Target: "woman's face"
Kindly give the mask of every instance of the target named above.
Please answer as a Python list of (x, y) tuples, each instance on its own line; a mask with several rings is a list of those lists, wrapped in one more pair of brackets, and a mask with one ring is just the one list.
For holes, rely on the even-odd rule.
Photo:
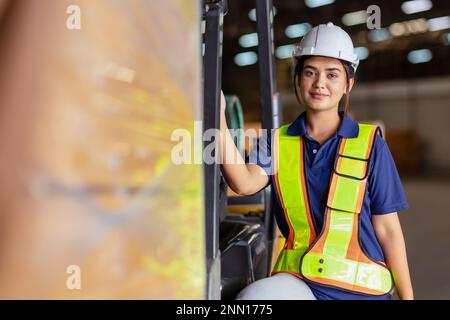
[[(338, 59), (316, 56), (305, 60), (303, 68), (299, 77), (299, 86), (301, 98), (307, 109), (318, 111), (327, 111), (333, 109), (337, 109), (340, 101), (347, 88), (347, 76), (343, 65)], [(353, 85), (353, 79), (350, 79), (349, 92)]]

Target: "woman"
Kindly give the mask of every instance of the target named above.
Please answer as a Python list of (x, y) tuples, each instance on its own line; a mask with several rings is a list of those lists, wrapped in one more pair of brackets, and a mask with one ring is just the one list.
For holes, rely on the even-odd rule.
[[(388, 147), (375, 126), (357, 123), (347, 116), (349, 94), (354, 84), (354, 75), (359, 64), (350, 36), (340, 28), (329, 23), (314, 28), (304, 37), (294, 52), (296, 63), (294, 82), (296, 97), (307, 109), (294, 122), (263, 136), (258, 146), (252, 150), (249, 163), (245, 163), (238, 153), (227, 130), (223, 106), (221, 125), (221, 149), (223, 158), (222, 171), (230, 187), (240, 195), (251, 195), (271, 184), (276, 193), (275, 214), (279, 227), (286, 239), (286, 244), (279, 256), (271, 277), (257, 281), (243, 290), (237, 298), (244, 299), (390, 299), (395, 286), (401, 299), (414, 299), (408, 267), (404, 240), (397, 213), (408, 206), (396, 168)], [(345, 110), (342, 114), (338, 112), (338, 104), (345, 94)]]

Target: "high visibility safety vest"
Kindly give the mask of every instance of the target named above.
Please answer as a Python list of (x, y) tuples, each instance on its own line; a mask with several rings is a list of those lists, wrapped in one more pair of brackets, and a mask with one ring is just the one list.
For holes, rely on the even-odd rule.
[(302, 136), (287, 136), (288, 125), (276, 130), (274, 137), (273, 160), (274, 167), (277, 171), (274, 175), (275, 189), (289, 227), (289, 234), (283, 249), (279, 255), (272, 274), (283, 272), (290, 273), (308, 281), (361, 294), (377, 296), (393, 293), (393, 279), (391, 273), (383, 262), (373, 260), (364, 253), (359, 241), (360, 214), (366, 190), (370, 157), (376, 136), (380, 131), (377, 126), (359, 123), (359, 134), (357, 138), (341, 138), (331, 178), (323, 228), (317, 236), (310, 205), (305, 170), (304, 142)]

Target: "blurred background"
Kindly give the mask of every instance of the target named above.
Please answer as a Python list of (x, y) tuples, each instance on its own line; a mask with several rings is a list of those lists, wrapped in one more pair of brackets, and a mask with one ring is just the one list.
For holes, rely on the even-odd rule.
[(29, 0), (1, 0), (2, 13), (0, 24), (0, 229), (0, 299), (201, 299), (205, 293), (204, 221), (202, 169), (199, 165), (176, 166), (171, 162), (172, 132), (180, 127), (191, 133), (200, 109), (201, 54), (200, 49), (200, 5), (191, 1)]
[[(214, 198), (211, 190), (205, 188), (203, 166), (191, 164), (177, 166), (171, 160), (174, 130), (182, 128), (197, 142), (194, 120), (202, 120), (203, 103), (202, 58), (202, 1), (196, 0), (0, 0), (0, 299), (201, 299), (206, 298), (208, 270), (219, 266), (207, 266), (205, 250), (209, 237), (205, 229), (205, 199)], [(405, 236), (416, 299), (450, 299), (450, 118), (450, 2), (443, 0), (392, 1), (340, 0), (274, 0), (274, 47), (276, 75), (283, 124), (294, 120), (304, 109), (296, 102), (292, 85), (292, 48), (309, 29), (320, 23), (332, 22), (350, 33), (361, 61), (355, 86), (350, 96), (350, 112), (356, 120), (377, 122), (381, 125), (403, 181), (410, 208), (400, 214)], [(237, 95), (241, 102), (246, 128), (259, 128), (261, 118), (255, 1), (229, 0), (227, 13), (223, 20), (222, 86), (225, 93)], [(366, 9), (372, 4), (380, 8), (380, 29), (368, 30)], [(220, 288), (220, 277), (209, 280)]]
[[(294, 44), (299, 42), (309, 29), (321, 23), (332, 22), (347, 31), (351, 36), (361, 61), (356, 76), (356, 83), (350, 95), (350, 112), (357, 120), (381, 123), (390, 149), (402, 178), (410, 208), (400, 214), (406, 240), (413, 283), (417, 299), (450, 299), (450, 277), (446, 274), (450, 267), (450, 197), (450, 2), (442, 0), (405, 1), (401, 0), (386, 1), (302, 0), (274, 0), (274, 47), (276, 59), (276, 77), (282, 103), (283, 124), (291, 122), (305, 109), (296, 102), (292, 81), (293, 62), (291, 58)], [(241, 100), (248, 127), (259, 127), (260, 101), (258, 81), (258, 58), (255, 7), (252, 1), (229, 0), (229, 13), (225, 16), (224, 31), (223, 84), (225, 92), (237, 94)], [(366, 24), (368, 17), (367, 8), (372, 5), (378, 5), (381, 14), (380, 29), (370, 30)]]

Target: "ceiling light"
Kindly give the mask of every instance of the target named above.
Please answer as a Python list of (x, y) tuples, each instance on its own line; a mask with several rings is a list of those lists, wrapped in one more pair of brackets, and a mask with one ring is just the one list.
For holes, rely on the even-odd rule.
[(234, 59), (235, 64), (239, 66), (246, 66), (255, 64), (258, 60), (258, 56), (255, 52), (249, 51), (250, 52), (245, 52), (237, 54)]
[(402, 9), (405, 14), (413, 14), (419, 12), (427, 11), (431, 9), (433, 6), (432, 2), (429, 0), (415, 0), (413, 1), (408, 1), (404, 2), (401, 6)]
[(405, 24), (401, 23), (394, 23), (390, 25), (389, 30), (392, 35), (392, 36), (397, 37), (405, 35), (406, 31), (406, 28)]
[(441, 17), (430, 19), (427, 22), (429, 31), (437, 31), (446, 29), (450, 28), (450, 16), (443, 16), (445, 17)]
[(255, 9), (251, 9), (248, 15), (250, 20), (256, 22), (256, 9), (254, 8)]
[(428, 28), (427, 20), (423, 18), (419, 18), (421, 19), (416, 19), (403, 22), (394, 23), (390, 25), (389, 30), (392, 36), (396, 37), (409, 35), (410, 34), (415, 34), (427, 32), (429, 27)]
[(246, 48), (258, 46), (258, 34), (256, 33), (252, 33), (243, 35), (239, 38), (239, 42), (240, 46)]
[(295, 45), (289, 44), (291, 45), (286, 45), (276, 48), (276, 50), (275, 54), (278, 59), (285, 59), (290, 58), (293, 56), (293, 52), (295, 48)]
[(362, 11), (358, 11), (345, 14), (342, 18), (342, 21), (345, 25), (350, 26), (366, 23), (368, 18), (368, 12), (364, 10), (360, 10)]
[(421, 50), (416, 50), (409, 52), (408, 57), (409, 62), (413, 64), (423, 63), (428, 62), (432, 59), (432, 54), (430, 50), (428, 49), (419, 49)]
[(385, 28), (380, 28), (382, 29), (377, 29), (371, 30), (368, 34), (368, 39), (373, 42), (380, 42), (385, 40), (389, 38), (390, 36), (389, 31)]
[[(248, 16), (250, 20), (256, 22), (257, 18), (256, 17), (256, 8), (254, 8), (250, 10)], [(277, 10), (275, 6), (273, 6), (273, 15), (276, 16), (277, 14)]]
[(367, 59), (369, 55), (369, 52), (368, 48), (364, 47), (356, 47), (355, 50), (356, 53), (359, 59), (359, 60), (363, 60)]
[(408, 30), (412, 33), (423, 33), (428, 31), (428, 28), (426, 19), (422, 18), (418, 19), (417, 19), (406, 22)]
[(305, 5), (310, 8), (314, 8), (331, 4), (335, 2), (335, 0), (305, 0)]
[(298, 38), (303, 36), (313, 27), (308, 23), (304, 23), (300, 24), (297, 24), (288, 26), (285, 31), (286, 36), (290, 38)]

